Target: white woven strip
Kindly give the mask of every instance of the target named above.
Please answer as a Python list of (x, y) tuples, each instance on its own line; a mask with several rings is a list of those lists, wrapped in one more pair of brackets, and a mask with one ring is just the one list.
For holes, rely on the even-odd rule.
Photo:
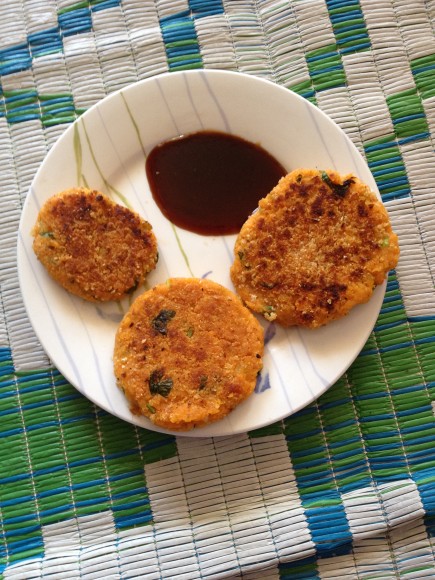
[(310, 52), (329, 45), (335, 45), (336, 41), (332, 27), (326, 3), (324, 0), (302, 0), (295, 3), (294, 6), (297, 22), (303, 45), (304, 52)]
[(160, 18), (162, 18), (177, 14), (189, 10), (188, 0), (156, 0), (157, 7)]
[(417, 486), (413, 480), (404, 480), (397, 483), (386, 483), (377, 486), (380, 496), (388, 527), (398, 526), (405, 522), (409, 522), (425, 515)]
[(233, 45), (231, 41), (228, 23), (224, 15), (216, 15), (208, 17), (202, 18), (195, 20), (195, 27), (200, 47), (204, 68), (213, 68), (229, 70), (237, 70), (235, 53)]
[(36, 171), (43, 160), (48, 150), (45, 142), (43, 129), (39, 120), (34, 120), (10, 125), (10, 129), (14, 154), (14, 159), (16, 166), (17, 178), (21, 204), (24, 201)]
[[(255, 507), (259, 502), (256, 492), (255, 475), (245, 472), (254, 457), (264, 505), (264, 519), (272, 522), (274, 551), (284, 563), (314, 554), (312, 549), (305, 551), (303, 545), (303, 533), (294, 535), (294, 545), (300, 544), (301, 550), (286, 551), (289, 541), (286, 531), (295, 526), (295, 506), (301, 502), (291, 490), (294, 480), (292, 469), (282, 470), (285, 441), (281, 436), (252, 439), (253, 455), (240, 437), (234, 449), (234, 461), (230, 460), (232, 438), (217, 440), (179, 440), (180, 460), (176, 458), (145, 466), (156, 524), (116, 533), (111, 511), (48, 525), (43, 528), (44, 558), (11, 565), (5, 571), (5, 580), (33, 580), (58, 576), (70, 580), (83, 576), (92, 579), (148, 578), (153, 579), (235, 578), (235, 569), (241, 570), (237, 576), (249, 580), (278, 580), (279, 574), (276, 567), (263, 571), (249, 570), (255, 563), (246, 566), (246, 549), (252, 546), (257, 564), (261, 564), (261, 556), (271, 545), (271, 536), (254, 525), (262, 520)], [(361, 580), (375, 577), (379, 579), (424, 578), (434, 577), (433, 549), (422, 518), (423, 512), (418, 492), (414, 481), (405, 480), (378, 486), (377, 492), (371, 489), (361, 490), (342, 495), (347, 517), (355, 541), (352, 554), (317, 560), (317, 573), (322, 580)], [(283, 515), (281, 528), (273, 527), (274, 513)], [(383, 521), (383, 530), (369, 522), (373, 515)], [(249, 529), (263, 532), (249, 543)], [(363, 520), (371, 526), (371, 536), (364, 539), (365, 534)], [(226, 515), (228, 535), (226, 539), (222, 517)], [(217, 469), (222, 475), (221, 481), (214, 476)], [(237, 533), (245, 528), (244, 541)], [(271, 553), (267, 564), (276, 562)], [(247, 530), (242, 524), (243, 520), (251, 524)], [(385, 536), (386, 524), (390, 528), (389, 537)], [(255, 516), (250, 520), (244, 517), (245, 513)], [(265, 544), (259, 551), (257, 544)], [(208, 475), (211, 483), (206, 485)]]
[(256, 8), (254, 0), (243, 0), (239, 2), (234, 2), (231, 0), (223, 0), (224, 9), (229, 23), (231, 37), (234, 47), (238, 70), (245, 73), (252, 74), (269, 79), (273, 78), (273, 75), (269, 52), (266, 43), (264, 35), (264, 31), (255, 12)]
[[(435, 315), (435, 301), (433, 276), (428, 261), (427, 249), (424, 245), (420, 236), (416, 210), (412, 198), (406, 198), (391, 201), (387, 205), (393, 229), (398, 234), (401, 251), (399, 262), (396, 268), (406, 312), (409, 317), (416, 316)], [(433, 216), (429, 213), (428, 217), (432, 222)]]
[(425, 113), (426, 118), (431, 136), (431, 141), (435, 150), (435, 96), (433, 96), (428, 99), (424, 99), (422, 102)]
[(293, 6), (289, 3), (285, 3), (275, 0), (258, 0), (258, 11), (268, 48), (270, 61), (273, 71), (273, 77), (276, 82), (285, 86), (289, 86), (309, 80), (308, 68), (302, 48), (302, 40)]
[(155, 540), (165, 578), (174, 573), (175, 555), (168, 550), (167, 537), (176, 538), (177, 547), (175, 551), (180, 559), (183, 553), (183, 574), (193, 574), (195, 570), (205, 578), (231, 575), (235, 569), (245, 572), (255, 568), (263, 562), (276, 562), (278, 558), (294, 559), (314, 554), (314, 547), (299, 496), (285, 440), (281, 435), (250, 440), (246, 435), (217, 439), (191, 439), (177, 438), (178, 458), (146, 466), (145, 470), (156, 531)]
[(148, 486), (150, 501), (156, 526), (155, 547), (159, 555), (162, 578), (172, 578), (176, 573), (181, 578), (195, 577), (198, 573), (199, 566), (191, 524), (188, 501), (184, 485), (183, 476), (178, 457), (151, 464), (145, 466), (145, 473)]
[[(115, 531), (112, 512), (106, 512), (90, 516), (84, 516), (57, 524), (52, 524), (43, 528), (43, 534), (45, 553), (43, 564), (43, 574), (55, 573), (54, 572), (65, 555), (69, 560), (63, 571), (67, 577), (66, 572), (73, 577), (74, 572), (76, 575), (93, 572), (90, 568), (95, 562), (89, 562), (90, 557), (95, 553), (97, 549), (102, 549), (105, 554), (105, 570), (112, 569), (119, 572), (116, 560), (116, 554), (107, 547), (113, 545), (115, 538)], [(99, 577), (93, 573), (91, 577)]]
[(406, 90), (415, 86), (400, 28), (396, 23), (396, 15), (392, 3), (388, 0), (384, 0), (374, 3), (370, 0), (361, 0), (360, 3), (363, 9), (366, 24), (376, 64), (377, 76), (386, 95)]
[(137, 71), (137, 75), (139, 79), (145, 78), (162, 72), (166, 72), (168, 68), (166, 54), (159, 23), (159, 16), (155, 2), (145, 2), (142, 0), (123, 0), (122, 4), (126, 25), (129, 31), (131, 48)]
[(322, 91), (317, 94), (317, 103), (319, 107), (339, 125), (362, 154), (364, 153), (360, 129), (356, 116), (353, 103), (347, 87), (341, 87)]
[(93, 30), (95, 36), (98, 55), (101, 67), (102, 79), (107, 93), (111, 93), (132, 83), (138, 80), (133, 57), (130, 47), (129, 38), (121, 7), (117, 7), (109, 9), (96, 11), (92, 13)]
[(57, 11), (56, 2), (53, 0), (45, 0), (41, 2), (37, 0), (22, 0), (22, 4), (25, 15), (25, 18), (27, 34), (32, 34), (49, 29), (56, 28), (58, 23), (57, 20)]
[(430, 17), (427, 10), (427, 3), (421, 0), (417, 1), (409, 2), (409, 0), (394, 0), (394, 8), (398, 21), (401, 26), (400, 31), (406, 47), (407, 59), (412, 60), (435, 52), (435, 38), (431, 24)]
[(380, 85), (377, 68), (372, 53), (357, 53), (345, 56), (342, 60), (348, 83), (348, 89), (351, 101), (353, 104), (358, 124), (361, 129), (361, 135), (364, 142), (394, 133), (394, 131), (384, 93)]
[[(352, 553), (344, 555), (338, 556), (331, 558), (317, 559), (317, 573), (321, 580), (356, 580), (360, 578), (357, 571), (355, 560)], [(387, 578), (382, 576), (376, 576), (376, 579), (381, 578)], [(388, 576), (389, 580), (391, 580), (393, 576)]]
[[(42, 561), (39, 559), (35, 559), (33, 560), (24, 560), (20, 561), (16, 564), (7, 567), (4, 572), (4, 580), (40, 580), (42, 577), (41, 573), (42, 565)], [(74, 578), (71, 576), (66, 576), (64, 577), (68, 580)]]
[[(45, 148), (41, 147), (32, 149), (29, 144), (35, 139), (41, 143), (40, 134), (41, 128), (39, 122), (31, 122), (8, 126), (5, 119), (0, 119), (0, 140), (5, 145), (9, 143), (9, 147), (3, 147), (0, 156), (2, 170), (0, 174), (0, 185), (5, 194), (1, 196), (0, 207), (0, 225), (2, 232), (2, 250), (0, 254), (0, 276), (4, 313), (4, 317), (1, 322), (2, 326), (1, 333), (2, 338), (7, 336), (16, 369), (21, 370), (32, 368), (49, 366), (48, 360), (35, 335), (25, 312), (19, 287), (16, 260), (16, 234), (19, 222), (22, 202), (31, 178), (31, 172), (36, 170), (39, 162), (46, 152)], [(10, 156), (9, 151), (15, 151), (16, 166)], [(31, 155), (30, 151), (35, 151), (35, 158)]]
[(7, 330), (5, 312), (5, 308), (2, 293), (3, 295), (2, 284), (0, 280), (0, 347), (5, 347), (9, 346), (9, 340), (7, 334)]
[(62, 124), (58, 124), (60, 125), (55, 125), (44, 129), (44, 133), (47, 146), (49, 150), (66, 129), (67, 129), (68, 125)]
[[(193, 441), (181, 438), (177, 442), (180, 461), (199, 562), (201, 571), (204, 576), (227, 572), (235, 568), (243, 568), (276, 558), (276, 554), (265, 514), (251, 447), (248, 436), (239, 436), (231, 439), (201, 440)], [(241, 472), (243, 484), (240, 484)]]
[(0, 23), (0, 49), (8, 48), (14, 45), (20, 45), (26, 42), (27, 36), (25, 17), (22, 4), (20, 5), (20, 9), (17, 9), (17, 3), (13, 2), (3, 2)]
[(293, 468), (291, 463), (285, 438), (279, 435), (251, 439), (252, 447), (262, 495), (264, 503), (264, 509), (267, 514), (275, 548), (280, 559), (292, 559), (296, 557), (300, 558), (313, 554), (314, 546), (299, 493)]
[(394, 555), (399, 576), (399, 578), (404, 578), (412, 580), (418, 580), (424, 578), (435, 578), (434, 552), (428, 537), (428, 533), (423, 520), (419, 519), (402, 526), (392, 529), (389, 535), (390, 542)]
[[(399, 147), (405, 164), (408, 181), (411, 187), (415, 204), (418, 208), (421, 199), (425, 198), (428, 193), (433, 191), (433, 185), (435, 178), (435, 152), (432, 143), (428, 140), (418, 141), (420, 142), (407, 143)], [(423, 238), (425, 242), (428, 241), (426, 233)]]
[(62, 53), (55, 53), (35, 58), (32, 69), (35, 76), (35, 84), (39, 94), (41, 95), (59, 93), (67, 93), (71, 91), (68, 72), (65, 65), (65, 60)]
[(372, 580), (374, 577), (377, 580), (391, 580), (398, 577), (397, 572), (390, 545), (387, 536), (382, 535), (377, 537), (370, 538), (355, 543), (353, 549), (353, 556), (357, 574), (355, 578), (363, 580)]
[(67, 36), (63, 40), (65, 63), (67, 69), (74, 101), (77, 108), (88, 108), (102, 99), (105, 95), (105, 89), (101, 74), (101, 70), (96, 49), (94, 37), (92, 33), (81, 33), (83, 34)]
[(368, 537), (381, 533), (385, 530), (385, 515), (382, 509), (382, 506), (379, 500), (379, 495), (374, 488), (367, 488), (362, 490), (356, 490), (342, 496), (343, 503), (352, 536), (356, 541)]
[(151, 580), (157, 580), (161, 578), (158, 563), (158, 556), (155, 547), (154, 530), (152, 526), (148, 528), (140, 528), (140, 534), (138, 528), (134, 528), (129, 530), (119, 532), (118, 537), (117, 548), (119, 556), (119, 563), (121, 574), (121, 578), (144, 578)]
[(434, 555), (423, 520), (419, 519), (406, 525), (392, 529), (388, 535), (382, 535), (355, 542), (352, 553), (346, 555), (327, 558), (317, 560), (317, 571), (321, 580), (374, 580), (410, 579), (435, 578)]

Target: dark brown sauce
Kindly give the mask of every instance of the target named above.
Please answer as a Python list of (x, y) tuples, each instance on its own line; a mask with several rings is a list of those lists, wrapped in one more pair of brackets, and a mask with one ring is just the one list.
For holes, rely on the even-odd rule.
[(172, 139), (158, 145), (151, 151), (146, 160), (146, 173), (153, 197), (163, 214), (173, 223), (181, 228), (205, 235), (220, 235), (237, 233), (248, 217), (257, 206), (259, 200), (269, 192), (286, 172), (279, 162), (260, 146), (229, 134), (212, 131), (202, 131)]

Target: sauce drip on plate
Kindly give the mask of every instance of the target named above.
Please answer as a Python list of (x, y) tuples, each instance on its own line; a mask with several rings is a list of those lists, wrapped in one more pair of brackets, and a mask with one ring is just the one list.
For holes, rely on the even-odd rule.
[(175, 225), (202, 235), (221, 235), (237, 233), (248, 217), (257, 206), (259, 200), (267, 194), (287, 172), (276, 159), (261, 147), (236, 136), (214, 131), (201, 131), (172, 139), (158, 145), (151, 151), (146, 160), (146, 173), (153, 197), (163, 214)]

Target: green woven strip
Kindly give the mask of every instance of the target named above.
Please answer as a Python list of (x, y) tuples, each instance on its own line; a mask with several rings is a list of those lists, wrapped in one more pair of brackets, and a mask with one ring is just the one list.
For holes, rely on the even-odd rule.
[(316, 92), (345, 85), (345, 73), (342, 64), (341, 57), (335, 45), (329, 45), (317, 50), (306, 54), (309, 73), (313, 83), (313, 87)]
[(396, 135), (398, 139), (429, 135), (429, 130), (424, 110), (422, 105), (421, 98), (415, 89), (411, 89), (397, 94), (387, 96), (387, 102), (394, 125)]
[(17, 123), (37, 119), (39, 119), (44, 127), (48, 127), (59, 124), (73, 122), (84, 110), (75, 108), (72, 95), (68, 93), (44, 94), (40, 94), (36, 91), (30, 91), (26, 89), (5, 91), (3, 95), (2, 104), (0, 110), (0, 116), (5, 116), (9, 123)]
[(281, 435), (283, 432), (283, 423), (280, 421), (264, 427), (259, 429), (255, 430), (249, 432), (250, 437), (256, 438), (261, 437), (276, 435)]
[(319, 399), (319, 403), (326, 442), (328, 446), (328, 454), (335, 477), (338, 481), (342, 491), (351, 490), (358, 486), (363, 487), (370, 483), (370, 474), (363, 446), (361, 444), (361, 433), (354, 403), (350, 394), (349, 386), (345, 377), (342, 377), (333, 388), (328, 391)]
[(410, 61), (411, 69), (413, 73), (416, 85), (422, 99), (429, 99), (435, 96), (435, 54), (431, 54)]
[(294, 468), (299, 477), (307, 477), (306, 486), (298, 488), (302, 498), (330, 490), (336, 489), (331, 471), (319, 416), (316, 407), (313, 405), (286, 420), (284, 431), (288, 441), (288, 445)]
[(92, 7), (96, 7), (107, 0), (83, 0), (83, 1), (72, 4), (63, 8), (59, 9), (58, 13), (59, 15), (78, 10), (83, 9), (88, 9)]
[(279, 566), (279, 576), (280, 580), (320, 580), (317, 571), (317, 560), (313, 557), (286, 563), (281, 563)]
[(384, 200), (402, 197), (406, 197), (410, 195), (410, 187), (402, 154), (395, 135), (388, 135), (381, 138), (365, 143), (365, 153), (368, 164), (376, 180), (380, 192)]
[[(123, 529), (152, 522), (143, 464), (171, 457), (177, 454), (174, 438), (149, 431), (141, 430), (106, 413), (96, 410), (90, 402), (73, 389), (57, 371), (43, 370), (3, 376), (1, 381), (0, 414), (2, 418), (2, 455), (0, 459), (0, 474), (7, 479), (0, 486), (0, 499), (3, 521), (3, 528), (9, 543), (24, 542), (29, 546), (28, 556), (40, 553), (42, 544), (41, 526), (75, 517), (112, 509), (116, 526)], [(3, 361), (9, 367), (11, 362)]]
[(295, 84), (290, 86), (291, 90), (302, 96), (314, 104), (316, 104), (315, 94), (313, 88), (313, 84), (311, 80), (307, 80), (300, 83)]
[(368, 50), (371, 46), (369, 37), (359, 0), (352, 0), (344, 2), (333, 0), (326, 0), (326, 2), (333, 30), (335, 34), (337, 45), (342, 53), (356, 52)]

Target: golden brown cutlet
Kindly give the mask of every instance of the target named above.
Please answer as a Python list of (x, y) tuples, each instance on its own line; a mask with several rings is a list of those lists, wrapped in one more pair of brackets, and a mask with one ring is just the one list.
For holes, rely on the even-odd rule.
[(147, 275), (156, 265), (158, 257), (156, 239), (150, 224), (136, 213), (114, 202), (107, 196), (98, 191), (84, 188), (74, 188), (62, 192), (49, 198), (40, 210), (36, 223), (32, 231), (34, 237), (33, 248), (38, 258), (52, 277), (68, 291), (88, 301), (107, 301), (119, 299), (145, 281)]
[(235, 244), (235, 259), (231, 269), (231, 277), (238, 294), (251, 310), (263, 314), (266, 319), (288, 326), (297, 325), (314, 328), (345, 316), (355, 305), (369, 301), (375, 286), (383, 282), (388, 271), (396, 266), (399, 255), (398, 238), (392, 230), (387, 212), (381, 201), (363, 182), (353, 175), (341, 175), (331, 170), (297, 169), (281, 179), (276, 187), (260, 201), (258, 211), (251, 215), (242, 227)]
[(262, 368), (263, 330), (254, 316), (229, 289), (209, 280), (192, 278), (174, 278), (147, 291), (136, 299), (120, 324), (116, 335), (114, 353), (114, 370), (118, 385), (124, 392), (134, 413), (147, 416), (154, 424), (169, 430), (188, 430), (223, 418), (254, 391), (257, 375)]

